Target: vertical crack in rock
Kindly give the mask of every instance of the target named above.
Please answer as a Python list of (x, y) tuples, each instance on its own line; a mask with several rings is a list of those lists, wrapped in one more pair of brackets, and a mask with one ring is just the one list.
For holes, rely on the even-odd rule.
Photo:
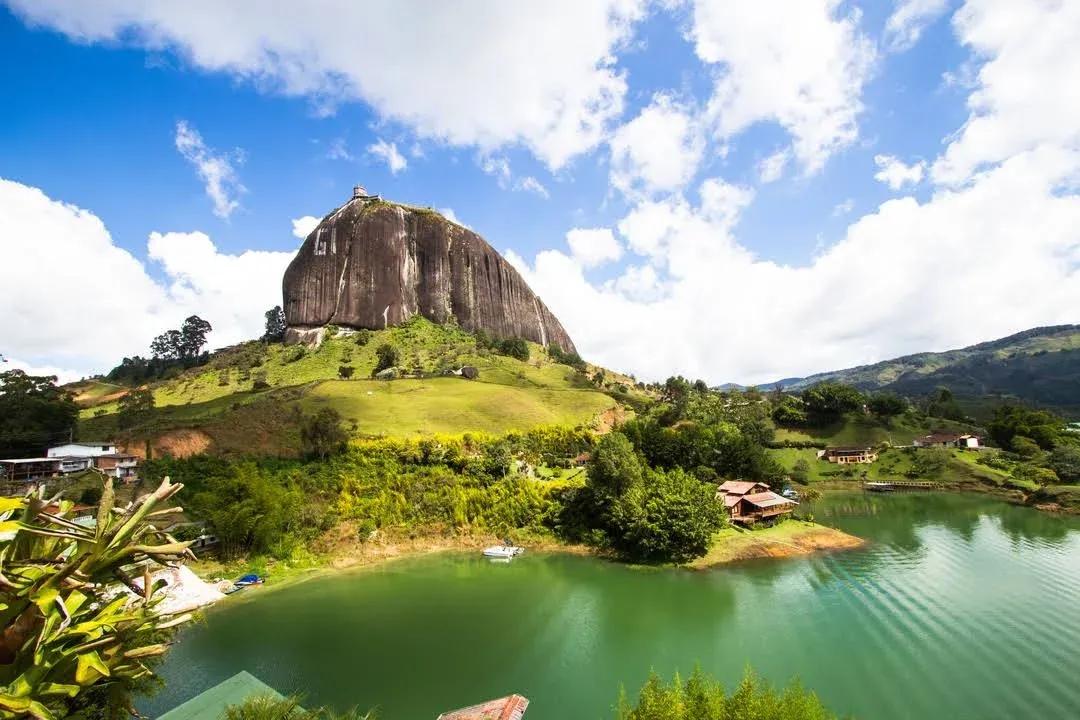
[[(331, 322), (346, 327), (377, 329), (387, 327), (419, 314), (441, 324), (453, 318), (467, 331), (481, 330), (496, 338), (521, 338), (573, 352), (574, 344), (559, 321), (527, 285), (521, 275), (478, 234), (454, 224), (432, 210), (400, 205), (362, 196), (348, 202), (325, 217), (306, 240), (282, 278), (287, 325), (299, 331), (322, 327)], [(330, 252), (315, 254), (322, 230)]]

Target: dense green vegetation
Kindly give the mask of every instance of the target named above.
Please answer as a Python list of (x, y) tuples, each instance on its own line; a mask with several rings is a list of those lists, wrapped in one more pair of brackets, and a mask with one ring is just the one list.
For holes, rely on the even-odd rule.
[(615, 716), (619, 720), (828, 720), (837, 717), (827, 710), (814, 693), (805, 691), (797, 681), (778, 692), (748, 669), (742, 680), (731, 694), (727, 694), (720, 683), (696, 669), (685, 681), (677, 674), (667, 683), (653, 672), (638, 694), (636, 702), (631, 705), (623, 692), (620, 696)]
[(913, 398), (929, 398), (942, 387), (948, 387), (965, 413), (985, 422), (999, 404), (1020, 402), (1047, 408), (1074, 418), (1080, 417), (1080, 326), (1066, 325), (1033, 329), (1000, 339), (946, 352), (914, 354), (874, 364), (820, 374), (804, 378), (788, 378), (779, 382), (785, 389), (799, 391), (824, 381), (834, 381), (850, 385), (864, 391), (882, 389)]
[(12, 370), (0, 374), (0, 458), (35, 457), (41, 456), (48, 445), (68, 439), (75, 428), (78, 409), (70, 392), (56, 386), (56, 376), (31, 376), (20, 370)]
[[(15, 498), (0, 498), (0, 623), (4, 629), (0, 644), (0, 718), (34, 718), (38, 720), (67, 717), (95, 720), (127, 717), (133, 691), (143, 686), (150, 675), (150, 666), (165, 650), (169, 629), (190, 619), (189, 615), (163, 617), (156, 612), (156, 587), (138, 586), (129, 574), (131, 567), (152, 560), (163, 563), (175, 563), (186, 555), (186, 546), (154, 526), (162, 508), (183, 486), (163, 483), (136, 503), (118, 507), (110, 482), (105, 486), (93, 529), (74, 522), (73, 504), (64, 500), (55, 513), (42, 512), (47, 503), (43, 493)], [(135, 594), (114, 596), (112, 587), (120, 583)]]
[[(328, 328), (327, 338), (318, 349), (253, 341), (215, 353), (204, 365), (190, 368), (170, 379), (150, 384), (155, 408), (133, 426), (118, 421), (115, 387), (80, 384), (83, 434), (109, 436), (123, 431), (134, 439), (157, 436), (174, 429), (195, 428), (212, 438), (214, 453), (297, 455), (301, 450), (294, 411), (307, 415), (327, 406), (341, 414), (352, 437), (420, 435), (468, 432), (504, 433), (544, 424), (589, 424), (624, 398), (646, 396), (631, 386), (596, 387), (581, 370), (559, 362), (538, 346), (528, 347), (527, 363), (484, 346), (476, 337), (453, 326), (437, 326), (419, 317), (402, 325), (379, 331), (345, 331)], [(385, 381), (367, 380), (378, 367), (395, 367), (400, 379)], [(473, 380), (447, 374), (457, 372)]]
[(277, 698), (270, 696), (254, 696), (237, 705), (228, 707), (221, 720), (374, 720), (374, 713), (361, 713), (355, 710), (344, 713), (337, 713), (328, 708), (307, 709), (301, 706), (299, 697)]

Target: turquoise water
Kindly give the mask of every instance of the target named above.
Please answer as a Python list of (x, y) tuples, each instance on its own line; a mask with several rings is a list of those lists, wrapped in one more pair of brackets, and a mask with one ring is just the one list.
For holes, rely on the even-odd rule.
[(796, 674), (835, 711), (863, 718), (1080, 718), (1080, 520), (1050, 516), (975, 496), (917, 494), (885, 496), (846, 494), (831, 496), (813, 508), (817, 518), (871, 540), (866, 549), (804, 558), (755, 561), (708, 572), (633, 569), (585, 557), (529, 554), (510, 564), (495, 564), (471, 555), (432, 556), (312, 581), (213, 609), (204, 623), (185, 630), (161, 670), (167, 688), (139, 707), (150, 714), (163, 711), (244, 668), (283, 692), (304, 691), (310, 703), (379, 708), (382, 720), (434, 718), (439, 712), (517, 691), (532, 699), (527, 719), (609, 718), (621, 683), (634, 692), (652, 667), (665, 674), (699, 665), (732, 685), (747, 663), (778, 684)]

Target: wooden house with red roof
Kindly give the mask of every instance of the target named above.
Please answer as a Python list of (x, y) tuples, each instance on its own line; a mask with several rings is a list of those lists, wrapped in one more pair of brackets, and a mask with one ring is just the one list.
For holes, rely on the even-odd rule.
[(759, 521), (772, 520), (792, 512), (798, 503), (771, 491), (767, 484), (753, 481), (726, 481), (718, 487), (717, 497), (722, 499), (732, 521), (744, 524), (752, 524)]

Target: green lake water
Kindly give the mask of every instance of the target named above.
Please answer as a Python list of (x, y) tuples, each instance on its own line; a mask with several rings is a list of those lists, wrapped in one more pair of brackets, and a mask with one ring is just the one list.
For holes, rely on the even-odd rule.
[(303, 691), (311, 703), (378, 708), (381, 720), (433, 719), (443, 711), (518, 691), (532, 700), (526, 720), (609, 719), (621, 682), (633, 693), (651, 668), (666, 674), (700, 665), (732, 686), (747, 663), (776, 684), (797, 675), (835, 711), (861, 718), (1080, 718), (1080, 519), (1055, 517), (971, 495), (878, 495), (832, 494), (813, 508), (818, 519), (870, 540), (866, 549), (796, 559), (755, 561), (706, 572), (630, 568), (582, 556), (528, 554), (507, 565), (459, 554), (431, 556), (316, 580), (250, 597), (209, 611), (205, 622), (185, 630), (160, 670), (166, 687), (139, 708), (156, 715), (242, 669), (283, 692)]

